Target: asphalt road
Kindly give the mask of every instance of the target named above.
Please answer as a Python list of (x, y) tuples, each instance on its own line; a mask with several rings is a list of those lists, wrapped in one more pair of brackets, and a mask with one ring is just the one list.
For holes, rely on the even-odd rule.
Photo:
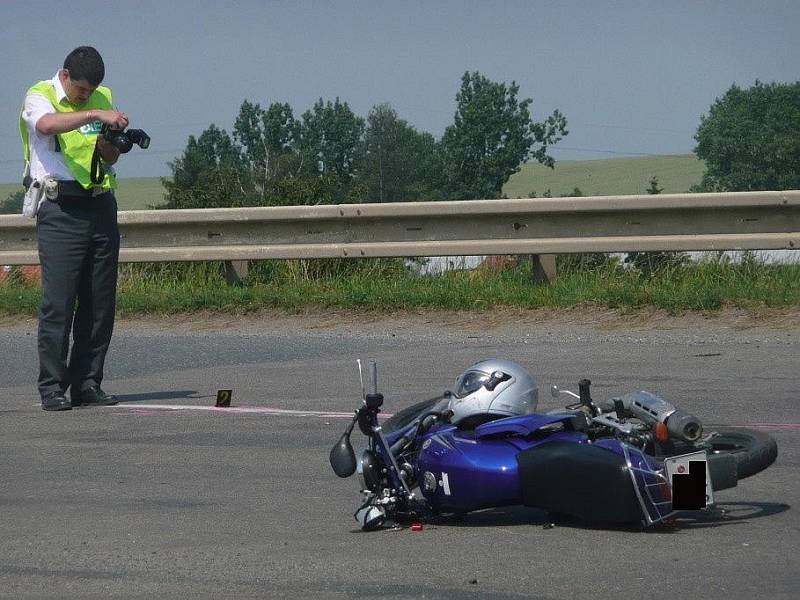
[[(48, 414), (39, 409), (35, 389), (35, 323), (3, 326), (0, 334), (0, 598), (224, 597), (635, 598), (795, 598), (800, 567), (800, 394), (800, 324), (747, 328), (698, 318), (629, 323), (592, 316), (526, 319), (510, 314), (500, 317), (443, 315), (382, 318), (278, 316), (260, 319), (128, 321), (118, 325), (107, 367), (105, 389), (120, 396), (120, 406)], [(546, 529), (547, 515), (531, 509), (495, 509), (415, 531), (359, 532), (352, 517), (358, 497), (356, 481), (336, 479), (328, 466), (328, 452), (347, 422), (336, 415), (285, 413), (266, 410), (350, 412), (359, 397), (355, 358), (376, 359), (388, 413), (446, 389), (461, 369), (491, 355), (526, 363), (540, 382), (540, 409), (559, 406), (546, 391), (551, 383), (574, 388), (581, 377), (592, 379), (595, 398), (638, 389), (653, 390), (709, 423), (755, 425), (775, 436), (779, 445), (779, 459), (770, 469), (717, 496), (725, 517), (682, 521), (676, 529), (646, 532), (573, 523)], [(153, 405), (209, 407), (218, 388), (233, 388), (233, 405), (241, 410), (164, 410)]]

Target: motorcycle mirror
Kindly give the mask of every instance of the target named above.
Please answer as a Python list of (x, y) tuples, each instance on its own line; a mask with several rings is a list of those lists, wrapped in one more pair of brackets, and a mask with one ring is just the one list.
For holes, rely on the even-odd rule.
[(552, 385), (551, 388), (551, 396), (554, 398), (558, 398), (560, 391), (557, 385)]
[(346, 478), (352, 475), (356, 470), (356, 463), (355, 454), (349, 439), (349, 432), (345, 432), (331, 450), (329, 458), (331, 466), (335, 474), (342, 478)]

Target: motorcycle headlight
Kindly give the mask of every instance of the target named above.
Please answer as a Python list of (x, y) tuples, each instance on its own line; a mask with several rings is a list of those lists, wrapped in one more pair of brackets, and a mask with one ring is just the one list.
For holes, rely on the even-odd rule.
[(360, 481), (363, 487), (362, 489), (369, 490), (376, 493), (381, 487), (383, 464), (378, 455), (373, 450), (365, 449), (358, 460), (357, 471)]

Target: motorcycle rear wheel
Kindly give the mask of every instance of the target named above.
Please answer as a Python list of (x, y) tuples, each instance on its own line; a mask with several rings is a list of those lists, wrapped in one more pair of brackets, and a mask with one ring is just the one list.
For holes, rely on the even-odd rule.
[(764, 432), (745, 428), (738, 428), (718, 427), (713, 430), (715, 434), (708, 442), (711, 446), (711, 454), (715, 455), (726, 454), (732, 455), (736, 460), (739, 480), (752, 476), (768, 468), (777, 459), (777, 443), (771, 436)]
[[(736, 480), (741, 480), (752, 476), (766, 469), (777, 459), (777, 445), (775, 440), (765, 432), (746, 428), (730, 427), (715, 427), (708, 432), (714, 434), (706, 443), (709, 447), (709, 460), (713, 462), (716, 457), (730, 456), (735, 460), (737, 469)], [(667, 452), (667, 456), (675, 456), (692, 452), (698, 449), (695, 445), (680, 441), (671, 442)]]

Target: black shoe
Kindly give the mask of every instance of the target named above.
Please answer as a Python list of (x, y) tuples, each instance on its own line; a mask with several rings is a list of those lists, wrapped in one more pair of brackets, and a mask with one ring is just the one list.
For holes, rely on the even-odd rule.
[(93, 386), (83, 390), (78, 394), (72, 393), (72, 402), (73, 406), (105, 406), (116, 405), (118, 402), (114, 396), (106, 394), (99, 386)]
[(58, 391), (46, 394), (42, 396), (41, 403), (42, 409), (48, 411), (58, 411), (71, 410), (72, 406), (69, 400), (68, 400), (63, 392)]

